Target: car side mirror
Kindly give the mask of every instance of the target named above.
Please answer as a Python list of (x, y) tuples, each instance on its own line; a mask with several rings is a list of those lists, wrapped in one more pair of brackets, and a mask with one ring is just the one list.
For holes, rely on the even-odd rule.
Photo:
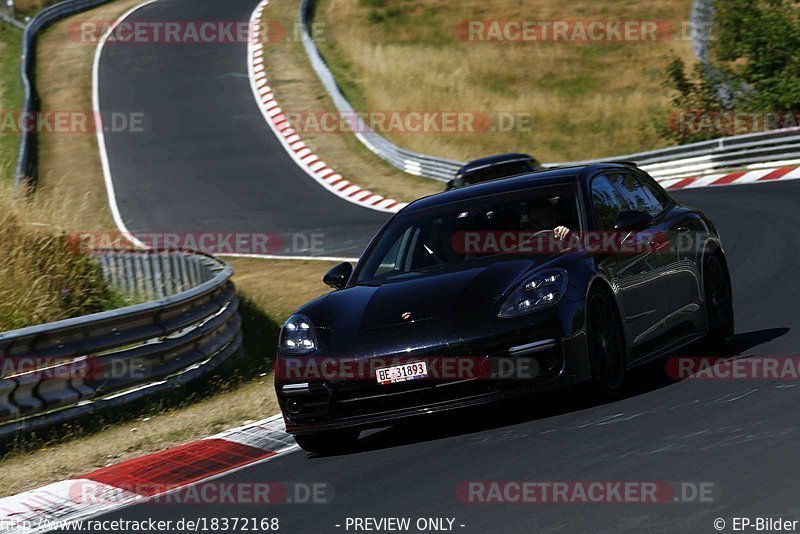
[(614, 230), (621, 231), (639, 231), (644, 230), (650, 226), (654, 220), (650, 214), (641, 211), (631, 210), (626, 210), (619, 213), (616, 217), (614, 223)]
[(324, 275), (323, 282), (327, 285), (335, 289), (344, 289), (353, 271), (352, 264), (345, 262), (334, 267)]

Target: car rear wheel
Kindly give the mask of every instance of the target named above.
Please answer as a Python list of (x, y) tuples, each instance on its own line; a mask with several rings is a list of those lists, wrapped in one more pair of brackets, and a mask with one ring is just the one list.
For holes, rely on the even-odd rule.
[(294, 436), (295, 440), (300, 447), (306, 451), (313, 453), (326, 454), (346, 452), (354, 447), (359, 435), (359, 430), (345, 430), (333, 431), (304, 435), (300, 435)]
[(608, 295), (604, 291), (596, 290), (589, 295), (587, 310), (587, 335), (589, 355), (592, 374), (592, 384), (602, 395), (610, 397), (616, 396), (622, 391), (626, 367), (626, 348), (623, 334), (616, 309)]
[(725, 265), (718, 255), (714, 254), (708, 257), (704, 264), (703, 273), (704, 292), (708, 324), (708, 331), (706, 339), (711, 345), (724, 345), (732, 341), (734, 334), (734, 317), (731, 286), (729, 274)]

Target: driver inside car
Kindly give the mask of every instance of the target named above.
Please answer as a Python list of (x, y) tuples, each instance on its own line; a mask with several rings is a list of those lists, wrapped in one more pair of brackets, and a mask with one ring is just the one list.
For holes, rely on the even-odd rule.
[(535, 233), (552, 230), (557, 240), (563, 240), (569, 235), (571, 231), (569, 227), (557, 223), (561, 222), (559, 216), (558, 203), (561, 197), (555, 197), (531, 202), (528, 208), (527, 215), (528, 228)]

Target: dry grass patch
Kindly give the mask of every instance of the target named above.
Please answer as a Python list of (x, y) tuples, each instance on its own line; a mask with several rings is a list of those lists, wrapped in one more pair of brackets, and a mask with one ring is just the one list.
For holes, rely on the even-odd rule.
[[(0, 113), (18, 110), (22, 108), (22, 88), (19, 73), (22, 34), (21, 30), (8, 24), (0, 22)], [(0, 180), (11, 180), (14, 175), (19, 144), (19, 136), (14, 130), (10, 131), (0, 125)], [(0, 116), (0, 123), (4, 122), (5, 117)]]
[(0, 186), (0, 257), (4, 258), (0, 266), (0, 332), (94, 313), (124, 306), (129, 301), (105, 281), (99, 263), (86, 255), (64, 229), (81, 210), (81, 206), (66, 206), (21, 198), (16, 201), (12, 200), (11, 185), (3, 182)]
[(337, 262), (281, 260), (268, 260), (244, 258), (232, 258), (222, 257), (235, 268), (234, 280), (238, 289), (271, 317), (283, 323), (288, 316), (305, 303), (332, 290), (323, 284), (322, 277)]
[(31, 13), (39, 10), (55, 3), (60, 0), (13, 0), (14, 4), (16, 10), (23, 13)]
[[(433, 180), (417, 177), (401, 172), (378, 158), (367, 149), (350, 133), (304, 133), (301, 125), (295, 121), (294, 125), (305, 142), (330, 166), (345, 178), (362, 187), (382, 195), (401, 201), (409, 201), (441, 191), (444, 184)], [(265, 51), (266, 70), (274, 93), (283, 111), (304, 113), (335, 112), (336, 109), (312, 68), (299, 39), (287, 38), (267, 45)], [(283, 0), (269, 4), (264, 13), (264, 19), (269, 23), (287, 29), (289, 37), (294, 37), (299, 18), (299, 0)]]
[(543, 161), (570, 161), (621, 154), (665, 145), (653, 128), (670, 110), (668, 90), (661, 86), (670, 57), (693, 58), (689, 40), (615, 43), (611, 42), (471, 42), (457, 36), (458, 26), (467, 20), (531, 21), (598, 20), (670, 21), (678, 24), (688, 19), (691, 0), (656, 0), (651, 2), (579, 0), (567, 3), (550, 0), (463, 0), (457, 3), (436, 0), (320, 0), (315, 19), (324, 25), (326, 39), (319, 46), (353, 104), (360, 110), (440, 111), (444, 110), (531, 113), (532, 129), (451, 134), (388, 134), (393, 141), (412, 150), (463, 160), (494, 153), (519, 150), (532, 153)]

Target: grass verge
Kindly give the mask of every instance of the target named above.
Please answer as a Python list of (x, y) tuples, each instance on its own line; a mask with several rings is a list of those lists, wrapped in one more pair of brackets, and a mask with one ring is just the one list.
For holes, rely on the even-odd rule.
[(26, 13), (30, 13), (41, 9), (55, 3), (60, 0), (14, 0), (14, 4), (18, 12)]
[[(531, 127), (521, 123), (505, 131), (496, 121), (493, 129), (471, 133), (390, 133), (386, 136), (401, 146), (416, 151), (462, 160), (499, 152), (522, 151), (531, 153), (543, 161), (570, 161), (621, 154), (665, 146), (655, 127), (669, 112), (669, 90), (662, 85), (668, 63), (673, 56), (692, 60), (691, 43), (680, 30), (689, 16), (691, 0), (657, 0), (645, 3), (613, 0), (577, 0), (567, 3), (550, 0), (531, 0), (523, 3), (516, 0), (464, 0), (456, 3), (437, 0), (320, 0), (314, 20), (324, 29), (325, 38), (318, 45), (350, 101), (360, 110), (485, 112), (492, 116), (498, 113), (530, 113)], [(651, 21), (676, 30), (668, 40), (618, 42), (536, 41), (475, 42), (458, 31), (470, 20), (499, 22), (512, 21)]]
[(65, 210), (22, 199), (12, 200), (12, 185), (3, 182), (0, 186), (0, 257), (4, 258), (0, 266), (0, 332), (75, 317), (117, 308), (128, 304), (130, 300), (105, 281), (100, 264), (79, 249), (60, 226), (64, 218), (52, 214), (64, 214)]
[(0, 22), (0, 181), (9, 181), (13, 179), (14, 175), (19, 144), (19, 137), (14, 128), (4, 127), (8, 118), (7, 113), (21, 110), (23, 95), (19, 75), (22, 38), (22, 30), (4, 22)]

